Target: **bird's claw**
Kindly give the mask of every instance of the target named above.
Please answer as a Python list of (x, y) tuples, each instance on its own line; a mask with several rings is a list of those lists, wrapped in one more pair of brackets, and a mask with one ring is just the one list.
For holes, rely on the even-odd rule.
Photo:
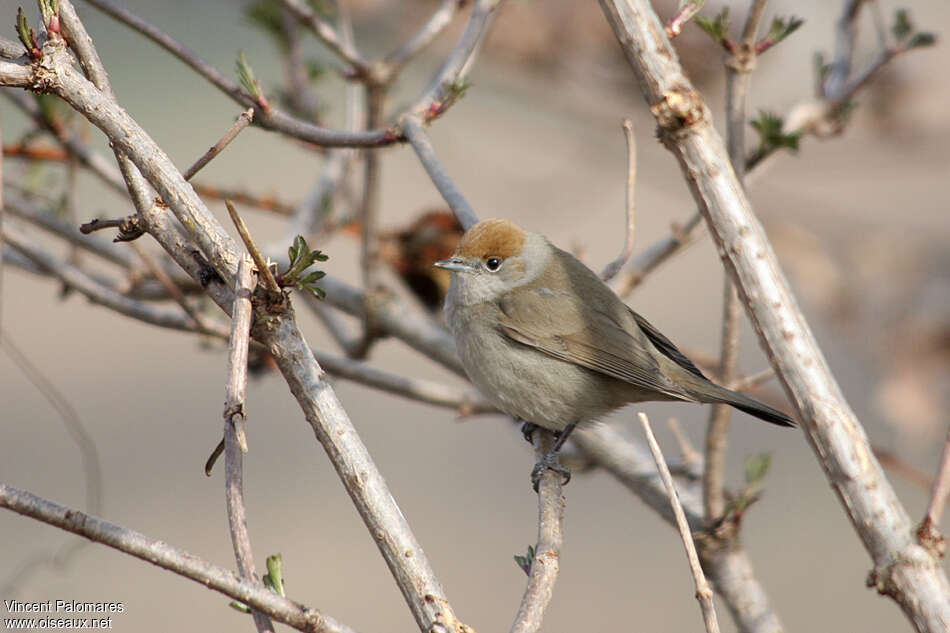
[(529, 444), (533, 444), (533, 436), (535, 432), (538, 428), (538, 426), (532, 422), (524, 421), (521, 428), (521, 432), (524, 438)]
[(555, 452), (548, 452), (535, 464), (531, 474), (531, 480), (534, 491), (538, 493), (539, 487), (540, 479), (546, 470), (550, 470), (562, 476), (562, 485), (566, 485), (571, 479), (571, 469), (561, 464), (558, 459), (558, 454)]

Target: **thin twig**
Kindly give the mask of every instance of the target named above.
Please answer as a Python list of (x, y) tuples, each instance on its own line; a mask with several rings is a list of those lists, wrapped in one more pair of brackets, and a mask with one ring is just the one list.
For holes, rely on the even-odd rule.
[[(353, 352), (357, 358), (366, 356), (379, 335), (379, 329), (377, 316), (379, 303), (381, 302), (379, 222), (380, 174), (379, 152), (368, 151), (363, 153), (364, 169), (362, 195), (359, 207), (359, 216), (362, 224), (360, 262), (366, 305), (363, 321), (362, 341)], [(377, 126), (382, 119), (387, 90), (386, 84), (369, 83), (365, 90), (365, 128), (371, 129)]]
[(681, 455), (681, 460), (686, 472), (691, 476), (698, 478), (702, 478), (702, 473), (704, 461), (703, 454), (695, 449), (676, 418), (668, 418), (668, 425), (676, 440), (679, 446)]
[(930, 499), (925, 516), (924, 522), (935, 528), (940, 524), (947, 498), (950, 493), (950, 431), (948, 433), (937, 474), (933, 481)]
[[(247, 364), (252, 316), (251, 296), (254, 286), (252, 263), (246, 256), (239, 261), (235, 289), (235, 298), (232, 312), (224, 418), (226, 504), (231, 537), (239, 575), (253, 584), (264, 587), (258, 577), (247, 527), (243, 483), (243, 454), (247, 452), (247, 443), (245, 433), (246, 411)], [(254, 609), (252, 613), (258, 632), (273, 631), (273, 624), (267, 615)]]
[(607, 265), (601, 273), (601, 278), (605, 281), (611, 280), (620, 270), (631, 256), (634, 243), (635, 217), (635, 208), (634, 204), (635, 198), (636, 164), (636, 146), (633, 125), (631, 119), (625, 119), (622, 126), (625, 134), (628, 153), (628, 169), (626, 187), (626, 205), (625, 242), (620, 254), (616, 259)]
[(130, 244), (142, 260), (151, 273), (168, 292), (169, 294), (193, 320), (198, 330), (207, 330), (204, 317), (198, 310), (193, 307), (181, 289), (175, 282), (145, 249), (137, 241)]
[[(603, 424), (575, 430), (571, 440), (587, 459), (601, 467), (626, 487), (670, 525), (676, 525), (667, 492), (659, 477), (656, 466), (647, 449), (623, 436), (609, 425)], [(759, 582), (747, 553), (740, 545), (727, 548), (706, 548), (703, 561), (704, 567), (740, 630), (752, 633), (780, 633), (784, 630), (763, 587)], [(703, 513), (701, 496), (697, 486), (687, 486), (678, 490), (687, 519), (692, 530), (703, 530)]]
[(377, 146), (389, 144), (396, 140), (389, 130), (383, 129), (364, 132), (344, 132), (325, 128), (293, 117), (273, 106), (265, 113), (250, 95), (246, 94), (238, 83), (230, 79), (213, 66), (166, 33), (143, 20), (126, 9), (106, 0), (86, 0), (89, 4), (147, 37), (168, 51), (194, 70), (235, 101), (245, 107), (254, 107), (256, 111), (255, 122), (261, 127), (279, 131), (296, 138), (322, 146)]
[(34, 244), (36, 242), (8, 225), (3, 231), (8, 244), (19, 251), (45, 271), (53, 275), (69, 287), (77, 290), (94, 302), (105, 306), (120, 313), (154, 325), (179, 330), (193, 330), (192, 319), (178, 310), (170, 311), (129, 298), (100, 283), (85, 272), (63, 260), (43, 251)]
[(205, 154), (203, 155), (183, 173), (184, 180), (189, 180), (229, 145), (231, 141), (253, 121), (254, 113), (254, 108), (249, 108), (240, 114), (235, 122), (216, 144), (209, 148)]
[(192, 183), (193, 188), (200, 196), (218, 199), (229, 199), (236, 203), (249, 207), (271, 212), (283, 216), (289, 216), (293, 214), (293, 207), (272, 195), (264, 194), (254, 194), (244, 190), (216, 186), (205, 183)]
[(40, 127), (49, 131), (56, 140), (68, 153), (77, 157), (82, 164), (98, 177), (111, 189), (124, 197), (127, 193), (122, 177), (114, 162), (94, 150), (76, 133), (65, 126), (56, 124), (39, 106), (35, 99), (25, 92), (21, 91), (2, 90), (0, 93), (33, 119)]
[(410, 116), (403, 119), (401, 126), (424, 168), (443, 197), (456, 216), (463, 228), (467, 230), (477, 223), (478, 219), (474, 211), (447, 173), (436, 155), (433, 147), (418, 118)]
[(668, 38), (673, 39), (681, 33), (683, 26), (701, 10), (706, 0), (689, 0), (681, 3), (680, 9), (670, 20), (665, 27), (665, 32)]
[[(291, 110), (297, 115), (315, 122), (319, 123), (321, 116), (321, 101), (310, 79), (309, 72), (304, 57), (300, 31), (300, 23), (289, 9), (281, 6), (280, 15), (280, 25), (286, 49), (283, 56), (286, 70), (285, 87), (286, 100)], [(346, 42), (346, 38), (341, 34), (341, 38)]]
[(384, 63), (389, 66), (389, 76), (395, 76), (405, 65), (409, 60), (420, 52), (436, 38), (452, 20), (464, 3), (459, 0), (442, 0), (441, 4), (425, 23), (413, 36), (384, 58)]
[(775, 370), (771, 367), (766, 367), (765, 369), (736, 379), (730, 383), (727, 383), (728, 388), (737, 391), (746, 391), (752, 389), (761, 385), (775, 377)]
[(315, 633), (355, 633), (353, 629), (314, 609), (300, 605), (265, 588), (241, 579), (231, 571), (209, 563), (195, 555), (134, 531), (87, 514), (58, 504), (5, 484), (0, 484), (0, 506), (113, 548), (180, 575), (237, 600), (298, 630)]
[(327, 23), (310, 8), (299, 0), (280, 0), (282, 6), (289, 10), (321, 40), (326, 46), (331, 51), (352, 68), (351, 72), (355, 72), (358, 76), (364, 75), (370, 71), (370, 65), (359, 53), (352, 44), (345, 42), (337, 33), (331, 25)]
[[(540, 630), (544, 613), (552, 597), (559, 570), (559, 560), (563, 539), (562, 527), (565, 502), (563, 495), (560, 474), (548, 468), (540, 477), (538, 497), (539, 508), (538, 538), (530, 568), (528, 583), (510, 633), (534, 633)], [(538, 430), (535, 434), (535, 456), (540, 460), (546, 455), (553, 445), (553, 438), (550, 432)]]
[(94, 439), (87, 429), (78, 413), (69, 400), (43, 372), (30, 359), (13, 341), (7, 332), (0, 330), (0, 345), (6, 352), (9, 358), (47, 401), (59, 415), (68, 435), (78, 449), (83, 467), (85, 490), (85, 509), (91, 513), (101, 513), (103, 508), (102, 493), (103, 482), (99, 452)]
[[(5, 188), (3, 179), (4, 163), (3, 155), (0, 155), (0, 330), (2, 328), (4, 313), (3, 308), (4, 306), (3, 301), (4, 279), (5, 267), (4, 262), (5, 246), (3, 232), (6, 211), (5, 207), (4, 190)], [(0, 121), (0, 147), (3, 147), (2, 121)]]
[[(746, 19), (740, 43), (725, 59), (726, 75), (727, 147), (732, 166), (740, 185), (744, 184), (745, 165), (745, 132), (747, 116), (747, 94), (750, 75), (756, 64), (755, 40), (768, 0), (752, 0)], [(724, 478), (725, 460), (732, 408), (724, 404), (716, 404), (712, 406), (706, 430), (704, 471), (704, 508), (706, 519), (711, 524), (716, 522), (726, 510)], [(727, 384), (734, 381), (739, 352), (741, 306), (735, 286), (727, 273), (723, 280), (723, 309), (720, 352), (717, 375), (720, 382)]]
[(225, 204), (230, 216), (242, 239), (258, 270), (258, 274), (262, 277), (265, 285), (270, 291), (279, 295), (281, 291), (280, 287), (277, 283), (263, 255), (256, 245), (248, 230), (246, 225), (231, 201), (226, 199)]
[(661, 478), (666, 488), (683, 544), (686, 551), (696, 588), (696, 596), (702, 611), (705, 627), (708, 633), (718, 633), (719, 629), (717, 617), (712, 600), (713, 594), (705, 577), (681, 503), (669, 470), (645, 413), (639, 412), (638, 416), (643, 426), (647, 439)]

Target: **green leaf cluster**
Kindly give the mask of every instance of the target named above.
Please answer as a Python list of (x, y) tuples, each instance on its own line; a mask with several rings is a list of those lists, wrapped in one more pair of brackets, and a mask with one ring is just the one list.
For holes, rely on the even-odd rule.
[[(282, 555), (279, 553), (267, 557), (266, 562), (268, 573), (263, 575), (262, 578), (264, 585), (274, 593), (286, 598), (282, 570)], [(246, 604), (236, 600), (232, 600), (228, 605), (237, 610), (246, 613), (250, 613), (251, 611)]]
[(526, 575), (530, 575), (531, 570), (536, 553), (533, 545), (528, 545), (527, 552), (525, 555), (514, 555), (514, 560), (519, 567)]
[(759, 145), (747, 160), (746, 168), (750, 169), (774, 152), (781, 149), (786, 149), (793, 152), (797, 152), (801, 135), (801, 131), (790, 133), (783, 132), (783, 118), (767, 110), (761, 110), (758, 117), (750, 121), (750, 125), (755, 129), (759, 136)]
[(305, 239), (299, 234), (287, 251), (290, 263), (287, 271), (280, 275), (279, 283), (284, 287), (291, 286), (303, 291), (309, 292), (319, 299), (325, 299), (325, 291), (315, 284), (327, 274), (323, 271), (317, 270), (307, 271), (316, 262), (323, 262), (328, 260), (328, 256), (324, 254), (319, 250), (311, 250)]

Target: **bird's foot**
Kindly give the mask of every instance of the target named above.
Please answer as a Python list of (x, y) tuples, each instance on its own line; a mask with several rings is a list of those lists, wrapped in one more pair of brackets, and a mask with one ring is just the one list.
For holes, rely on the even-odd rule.
[(546, 470), (550, 470), (562, 476), (562, 485), (566, 485), (571, 480), (571, 470), (559, 462), (557, 450), (552, 450), (544, 455), (535, 465), (531, 474), (531, 480), (534, 491), (538, 493), (539, 487), (540, 479)]
[(535, 432), (539, 427), (535, 424), (531, 422), (524, 421), (521, 428), (521, 432), (524, 438), (529, 444), (533, 444), (533, 436)]

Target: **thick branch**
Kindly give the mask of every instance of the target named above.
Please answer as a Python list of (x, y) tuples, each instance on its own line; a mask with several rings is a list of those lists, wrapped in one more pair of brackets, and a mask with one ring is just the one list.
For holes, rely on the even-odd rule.
[(728, 270), (736, 282), (752, 323), (791, 399), (831, 483), (875, 564), (870, 580), (881, 592), (894, 597), (920, 632), (944, 631), (950, 619), (950, 582), (934, 560), (915, 540), (908, 515), (897, 499), (872, 452), (863, 429), (843, 397), (797, 305), (766, 236), (730, 166), (723, 143), (713, 127), (708, 109), (686, 78), (651, 6), (644, 0), (601, 0), (601, 5), (635, 71), (643, 93), (660, 125), (661, 138), (676, 156), (696, 202), (702, 210)]

